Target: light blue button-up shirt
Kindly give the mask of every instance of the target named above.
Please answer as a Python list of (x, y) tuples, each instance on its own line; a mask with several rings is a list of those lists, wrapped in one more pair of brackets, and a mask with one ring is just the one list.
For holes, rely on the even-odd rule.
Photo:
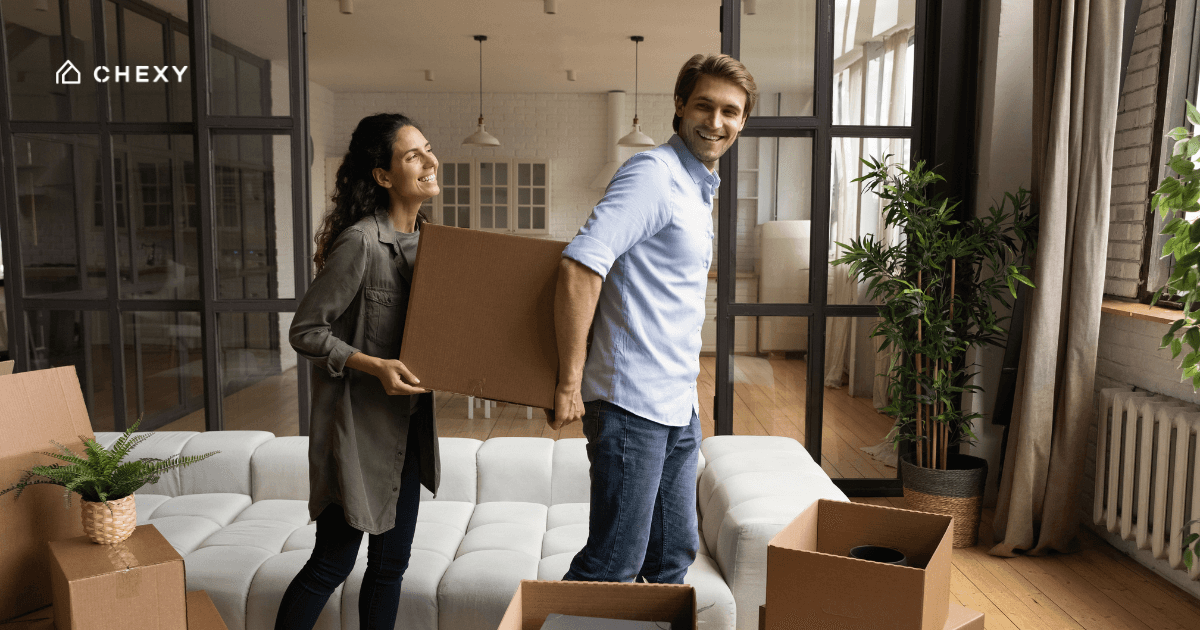
[(633, 156), (616, 172), (603, 198), (563, 253), (604, 278), (593, 327), (593, 339), (583, 372), (581, 395), (584, 401), (603, 399), (645, 418), (669, 426), (685, 426), (699, 410), (696, 389), (708, 274), (712, 256), (712, 199), (721, 179), (694, 157), (676, 134), (668, 143)]

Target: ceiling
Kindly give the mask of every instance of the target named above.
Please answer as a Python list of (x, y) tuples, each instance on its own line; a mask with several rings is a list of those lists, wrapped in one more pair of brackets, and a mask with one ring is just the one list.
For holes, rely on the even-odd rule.
[[(369, 91), (472, 92), (479, 89), (479, 45), (471, 36), (482, 33), (490, 38), (483, 44), (484, 92), (605, 92), (611, 90), (634, 91), (634, 45), (629, 36), (644, 35), (640, 48), (640, 90), (649, 93), (671, 93), (679, 67), (693, 54), (720, 52), (720, 0), (557, 0), (557, 14), (545, 14), (543, 0), (456, 0), (443, 2), (401, 3), (391, 0), (353, 0), (354, 14), (340, 14), (338, 0), (309, 0), (309, 79), (334, 91)], [(425, 81), (424, 70), (433, 70), (435, 81)], [(575, 71), (576, 81), (567, 81), (567, 69)]]

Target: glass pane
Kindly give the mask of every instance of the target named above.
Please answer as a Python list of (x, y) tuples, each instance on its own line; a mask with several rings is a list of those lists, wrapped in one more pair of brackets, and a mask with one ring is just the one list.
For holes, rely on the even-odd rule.
[(481, 186), (480, 193), (480, 203), (485, 204), (492, 204), (494, 195), (493, 194), (494, 189), (490, 186)]
[(499, 229), (508, 229), (508, 208), (497, 208), (495, 215), (495, 227)]
[[(154, 69), (164, 67), (166, 57), (165, 26), (162, 22), (151, 19), (126, 6), (121, 12), (124, 22), (123, 38), (121, 42), (121, 64), (109, 63), (112, 69), (110, 82), (113, 88), (119, 88), (124, 94), (125, 121), (154, 122), (167, 120), (167, 92), (172, 80), (179, 81), (174, 71), (166, 70), (160, 75)], [(185, 73), (184, 80), (188, 79)]]
[(271, 431), (277, 436), (298, 435), (297, 356), (286, 338), (294, 313), (218, 313), (221, 360), (221, 379), (225, 429), (249, 429)]
[(494, 172), (493, 163), (487, 162), (480, 162), (480, 183), (483, 185), (489, 185), (493, 184)]
[(518, 220), (517, 229), (530, 229), (531, 219), (530, 207), (526, 206), (520, 206), (518, 209)]
[[(733, 433), (740, 435), (766, 435), (791, 437), (803, 443), (807, 386), (807, 318), (797, 317), (786, 318), (788, 330), (799, 331), (799, 343), (783, 344), (775, 342), (770, 351), (760, 347), (759, 317), (736, 317), (734, 321), (732, 353), (730, 357), (731, 376), (734, 383), (733, 420)], [(715, 280), (710, 281), (709, 302), (714, 317), (706, 321), (707, 331), (702, 330), (702, 340), (715, 349)]]
[(546, 211), (545, 207), (533, 208), (533, 215), (532, 228), (536, 230), (541, 230), (546, 228), (546, 220), (545, 222)]
[[(852, 181), (866, 173), (866, 167), (859, 158), (880, 159), (891, 154), (890, 162), (907, 164), (911, 142), (907, 139), (851, 138), (833, 138), (832, 158), (829, 249), (827, 260), (834, 260), (844, 255), (844, 249), (836, 243), (849, 243), (852, 239), (873, 235), (879, 240), (890, 243), (896, 241), (900, 235), (883, 228), (880, 200), (874, 193), (868, 192), (865, 182)], [(830, 266), (828, 298), (830, 304), (867, 304), (867, 284), (856, 283), (849, 275), (848, 265)]]
[(508, 163), (501, 162), (496, 164), (495, 184), (508, 185)]
[(520, 204), (531, 204), (531, 189), (522, 187), (518, 189), (518, 195), (517, 202)]
[[(199, 223), (190, 219), (195, 207), (192, 136), (177, 135), (152, 137), (114, 136), (114, 150), (121, 173), (117, 207), (119, 212), (118, 249), (121, 278), (121, 296), (125, 298), (168, 299), (199, 299)], [(149, 144), (160, 145), (165, 148), (148, 149)]]
[(493, 228), (492, 207), (490, 206), (482, 206), (480, 209), (480, 227), (486, 229)]
[(907, 126), (911, 124), (911, 109), (913, 85), (913, 53), (915, 26), (915, 3), (897, 1), (860, 2), (855, 0), (839, 0), (835, 3), (834, 20), (834, 36), (833, 125), (868, 125)]
[[(755, 14), (741, 16), (741, 60), (753, 75), (759, 90), (759, 101), (752, 116), (807, 116), (813, 114), (815, 63), (814, 57), (815, 49), (816, 0), (776, 0), (771, 2), (757, 3)], [(837, 0), (839, 5), (843, 5), (849, 0)]]
[(495, 203), (505, 205), (507, 205), (508, 201), (508, 190), (505, 186), (504, 188), (495, 188)]
[(457, 165), (457, 181), (459, 186), (467, 186), (471, 183), (470, 172), (470, 163), (461, 163)]
[(546, 164), (533, 164), (533, 186), (546, 186)]
[(210, 57), (212, 61), (212, 110), (217, 115), (255, 116), (265, 115), (286, 116), (290, 114), (289, 93), (287, 7), (286, 0), (260, 0), (253, 3), (253, 11), (248, 15), (248, 4), (240, 0), (208, 0), (210, 24)]
[(457, 227), (470, 227), (470, 209), (465, 207), (460, 207), (457, 211)]
[(518, 164), (518, 185), (522, 186), (526, 186), (530, 185), (531, 173), (530, 164)]
[[(121, 9), (112, 0), (106, 0), (103, 6), (106, 43), (106, 61), (109, 68), (121, 66), (122, 62), (118, 22)], [(124, 120), (124, 98), (121, 85), (114, 82), (109, 88), (109, 97), (112, 120)]]
[(201, 317), (199, 312), (129, 312), (122, 315), (125, 362), (128, 423), (142, 416), (142, 430), (204, 430), (203, 387)]
[(541, 205), (546, 203), (545, 198), (545, 192), (546, 192), (544, 188), (535, 188), (532, 192), (532, 203), (536, 205)]
[(456, 197), (456, 192), (454, 188), (446, 188), (448, 189), (443, 189), (442, 193), (443, 203), (449, 205), (454, 205)]
[(66, 298), (102, 298), (105, 294), (104, 213), (100, 193), (98, 140), (94, 135), (14, 135), (16, 166), (19, 234), (26, 295), (53, 295)]
[(804, 303), (809, 301), (812, 147), (812, 139), (804, 137), (780, 138), (765, 137), (740, 139), (736, 212), (736, 302)]
[[(69, 8), (69, 34), (64, 38), (59, 2), (48, 2), (44, 10), (37, 9), (37, 4), (23, 0), (2, 0), (9, 68), (8, 80), (11, 98), (13, 120), (96, 120), (95, 82), (88, 76), (95, 64), (91, 24), (90, 3), (86, 0), (71, 0), (67, 3)], [(64, 59), (64, 40), (67, 48)]]
[[(218, 154), (214, 162), (214, 198), (216, 214), (218, 297), (222, 299), (242, 299), (291, 298), (295, 296), (293, 213), (291, 189), (290, 136), (252, 134), (234, 136), (237, 158)], [(215, 135), (214, 140), (227, 136)]]
[(114, 427), (112, 361), (108, 315), (101, 311), (45, 310), (30, 310), (25, 313), (29, 347), (28, 364), (32, 370), (74, 365), (88, 409), (93, 431), (113, 431)]
[(879, 342), (869, 334), (878, 319), (872, 318), (828, 318), (826, 326), (822, 447), (822, 466), (831, 477), (852, 478), (895, 478), (897, 474), (891, 440), (887, 438), (893, 424), (892, 418), (875, 410), (887, 405), (888, 380), (883, 374), (887, 371), (891, 358), (890, 351), (878, 352)]

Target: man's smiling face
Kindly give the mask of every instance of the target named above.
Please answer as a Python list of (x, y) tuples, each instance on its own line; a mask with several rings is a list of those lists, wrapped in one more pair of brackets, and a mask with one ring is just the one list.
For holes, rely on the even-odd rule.
[(743, 114), (747, 99), (747, 93), (735, 82), (707, 75), (698, 78), (687, 103), (683, 103), (677, 98), (675, 104), (680, 121), (678, 133), (690, 152), (711, 170), (715, 169), (716, 163), (735, 141), (744, 123)]

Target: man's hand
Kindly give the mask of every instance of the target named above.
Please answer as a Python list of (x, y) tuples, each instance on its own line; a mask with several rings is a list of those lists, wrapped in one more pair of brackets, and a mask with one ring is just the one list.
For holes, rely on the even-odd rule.
[(418, 386), (420, 382), (401, 361), (393, 359), (387, 360), (374, 357), (359, 352), (354, 354), (347, 360), (346, 365), (351, 368), (376, 376), (380, 381), (387, 395), (409, 395), (425, 393), (430, 391)]
[(559, 384), (556, 389), (555, 396), (555, 408), (552, 412), (547, 414), (548, 424), (553, 430), (558, 430), (574, 422), (582, 419), (584, 408), (579, 385)]

